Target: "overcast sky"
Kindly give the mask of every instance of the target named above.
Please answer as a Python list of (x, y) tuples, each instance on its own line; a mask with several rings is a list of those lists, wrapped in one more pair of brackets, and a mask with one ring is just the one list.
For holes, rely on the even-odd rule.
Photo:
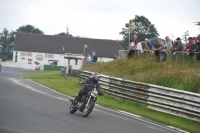
[(68, 24), (70, 28), (70, 33), (75, 36), (82, 36), (90, 38), (108, 39), (117, 40), (123, 39), (119, 33), (126, 23), (137, 15), (143, 15), (149, 19), (156, 27), (159, 33), (161, 38), (163, 38), (167, 35), (170, 36), (172, 32), (175, 38), (184, 34), (184, 32), (188, 30), (191, 36), (197, 36), (200, 32), (200, 28), (193, 23), (200, 21), (200, 16), (199, 12), (200, 4), (200, 0), (0, 0), (0, 31), (1, 33), (5, 27), (10, 31), (15, 30), (20, 26), (30, 24), (38, 28), (48, 35), (53, 35), (60, 32), (65, 32)]

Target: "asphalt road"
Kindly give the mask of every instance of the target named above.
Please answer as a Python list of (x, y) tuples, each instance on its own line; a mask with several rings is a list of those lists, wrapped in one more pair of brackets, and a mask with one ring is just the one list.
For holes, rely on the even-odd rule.
[(55, 92), (47, 88), (33, 82), (29, 80), (14, 76), (12, 75), (15, 74), (34, 73), (35, 71), (22, 70), (18, 69), (3, 69), (0, 73), (0, 133), (174, 133), (175, 131), (159, 126), (128, 116), (104, 109), (100, 107), (96, 107), (90, 115), (86, 118), (82, 117), (80, 112), (76, 112), (75, 114), (70, 114), (68, 110), (70, 106), (69, 98), (68, 97)]

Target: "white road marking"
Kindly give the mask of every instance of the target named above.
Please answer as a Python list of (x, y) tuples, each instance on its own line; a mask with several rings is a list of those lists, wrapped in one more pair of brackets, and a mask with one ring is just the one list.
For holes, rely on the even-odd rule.
[(57, 93), (66, 97), (68, 97), (72, 99), (73, 99), (73, 97), (65, 95), (66, 94), (61, 93), (50, 88), (41, 84), (36, 82), (29, 79), (28, 80), (30, 81), (41, 86), (46, 88), (52, 91)]
[(68, 101), (70, 100), (61, 97), (57, 97), (44, 92), (40, 91), (35, 88), (20, 82), (20, 81), (14, 78), (8, 78), (6, 79), (10, 80), (16, 84), (17, 84), (26, 88), (30, 90), (44, 95), (57, 99), (64, 101)]
[(147, 127), (155, 130), (158, 131), (166, 133), (168, 133), (156, 127), (148, 126)]

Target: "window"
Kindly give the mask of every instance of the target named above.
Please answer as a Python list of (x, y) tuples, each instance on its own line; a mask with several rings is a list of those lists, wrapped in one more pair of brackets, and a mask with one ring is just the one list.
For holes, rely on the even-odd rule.
[(45, 58), (53, 58), (53, 54), (45, 54)]
[(26, 56), (26, 52), (20, 52), (21, 57), (22, 56)]
[(32, 53), (30, 52), (26, 52), (27, 56), (31, 57), (32, 55)]
[(23, 56), (31, 57), (32, 56), (32, 52), (20, 52), (20, 55)]

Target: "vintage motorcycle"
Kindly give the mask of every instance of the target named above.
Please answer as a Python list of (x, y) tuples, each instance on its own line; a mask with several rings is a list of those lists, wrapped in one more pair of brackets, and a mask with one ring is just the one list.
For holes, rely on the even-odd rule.
[(92, 111), (95, 105), (97, 98), (98, 93), (96, 89), (96, 86), (91, 85), (87, 84), (84, 85), (90, 88), (90, 90), (87, 94), (82, 96), (81, 102), (80, 106), (77, 106), (77, 97), (76, 95), (75, 99), (70, 99), (71, 103), (72, 102), (69, 110), (71, 114), (72, 113), (75, 113), (78, 109), (81, 113), (82, 111), (82, 116), (85, 117), (87, 117)]

